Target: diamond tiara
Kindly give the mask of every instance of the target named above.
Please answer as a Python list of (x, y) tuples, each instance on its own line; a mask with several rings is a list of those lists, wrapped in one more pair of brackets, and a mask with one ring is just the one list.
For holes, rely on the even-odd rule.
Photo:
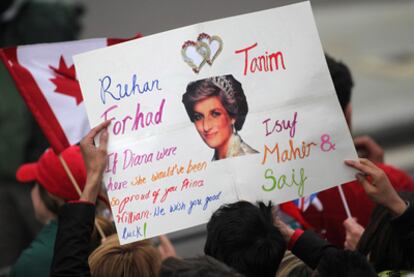
[(232, 97), (234, 96), (234, 90), (232, 85), (230, 81), (224, 76), (214, 76), (216, 77), (211, 77), (210, 80), (219, 88), (229, 96)]

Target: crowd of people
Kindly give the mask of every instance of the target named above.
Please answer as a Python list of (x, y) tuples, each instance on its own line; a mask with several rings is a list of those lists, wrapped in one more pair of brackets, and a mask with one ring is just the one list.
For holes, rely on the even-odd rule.
[[(10, 272), (10, 276), (217, 276), (393, 276), (408, 276), (414, 272), (414, 183), (405, 173), (383, 163), (383, 151), (374, 141), (366, 137), (356, 138), (355, 143), (361, 155), (361, 159), (343, 161), (346, 165), (357, 170), (356, 181), (342, 185), (355, 218), (349, 218), (341, 206), (337, 189), (333, 188), (319, 193), (318, 197), (324, 206), (324, 211), (310, 209), (302, 215), (314, 230), (295, 229), (285, 223), (272, 203), (252, 203), (241, 201), (224, 205), (214, 212), (207, 225), (207, 234), (203, 256), (188, 258), (178, 258), (173, 246), (166, 236), (159, 237), (159, 245), (155, 245), (151, 240), (144, 240), (120, 246), (113, 224), (106, 219), (97, 215), (105, 201), (99, 201), (101, 185), (107, 159), (108, 127), (111, 121), (106, 121), (96, 127), (81, 141), (80, 146), (72, 146), (61, 153), (81, 190), (76, 192), (73, 182), (53, 151), (46, 151), (36, 163), (22, 165), (17, 172), (17, 179), (21, 182), (33, 182), (32, 199), (37, 219), (45, 225), (29, 248), (24, 251)], [(345, 65), (327, 56), (327, 63), (346, 119), (351, 129), (351, 114), (350, 97), (353, 83), (349, 70)], [(95, 146), (94, 140), (99, 134), (99, 146)]]

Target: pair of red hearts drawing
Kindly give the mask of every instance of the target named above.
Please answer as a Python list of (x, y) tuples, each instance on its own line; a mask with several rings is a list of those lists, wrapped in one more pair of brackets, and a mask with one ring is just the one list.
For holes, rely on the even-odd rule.
[(211, 36), (205, 33), (200, 33), (196, 41), (187, 40), (182, 46), (181, 53), (184, 60), (192, 69), (195, 73), (199, 73), (201, 69), (206, 63), (212, 65), (214, 61), (221, 52), (223, 47), (223, 42), (220, 37), (215, 35)]

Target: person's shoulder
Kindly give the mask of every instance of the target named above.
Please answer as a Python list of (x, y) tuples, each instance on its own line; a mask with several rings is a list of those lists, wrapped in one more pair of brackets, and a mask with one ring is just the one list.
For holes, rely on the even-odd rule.
[(53, 253), (49, 256), (40, 255), (28, 249), (21, 253), (21, 255), (18, 260), (14, 265), (11, 270), (8, 276), (10, 277), (19, 276), (25, 277), (26, 276), (50, 276), (50, 268), (52, 263)]
[(376, 163), (376, 166), (383, 170), (386, 174), (391, 174), (404, 175), (408, 175), (402, 169), (398, 169), (398, 168), (392, 165), (383, 163)]
[(406, 172), (391, 165), (382, 163), (376, 164), (376, 165), (383, 170), (390, 180), (392, 184), (396, 189), (396, 190), (403, 191), (414, 191), (414, 182), (412, 179)]
[(30, 245), (22, 254), (22, 256), (29, 257), (32, 259), (40, 259), (44, 258), (49, 259), (49, 257), (53, 256), (54, 245), (57, 231), (57, 220), (53, 220), (44, 226)]
[(45, 276), (49, 275), (53, 255), (55, 238), (57, 229), (57, 225), (55, 221), (53, 221), (43, 227), (43, 228), (28, 248), (25, 249), (21, 254), (14, 266), (13, 266), (9, 276)]

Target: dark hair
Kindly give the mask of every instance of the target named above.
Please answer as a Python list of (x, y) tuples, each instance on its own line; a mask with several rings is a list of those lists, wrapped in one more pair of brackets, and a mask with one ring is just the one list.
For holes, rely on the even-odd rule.
[(203, 277), (241, 277), (242, 275), (238, 273), (233, 269), (224, 264), (209, 256), (202, 256), (194, 258), (180, 259), (174, 257), (166, 258), (161, 265), (159, 276), (162, 277), (188, 277), (192, 276)]
[(55, 199), (49, 195), (46, 189), (41, 186), (43, 185), (37, 184), (35, 185), (38, 186), (39, 192), (40, 197), (46, 208), (51, 212), (56, 215), (58, 215), (59, 210), (60, 206), (64, 203), (60, 203), (57, 199)]
[(353, 86), (354, 85), (351, 73), (347, 65), (342, 62), (337, 61), (327, 54), (325, 52), (325, 56), (330, 74), (333, 82), (336, 93), (342, 109), (344, 111), (347, 106), (350, 102), (351, 98), (351, 94)]
[[(414, 237), (413, 233), (403, 236), (400, 231), (390, 224), (393, 216), (388, 209), (378, 204), (373, 210), (370, 221), (365, 230), (357, 246), (357, 250), (365, 255), (369, 255), (369, 260), (377, 272), (380, 272), (386, 270), (412, 270), (414, 267), (414, 255), (413, 251)], [(401, 198), (413, 202), (414, 198), (414, 192), (405, 192), (400, 194)]]
[(182, 97), (182, 101), (189, 117), (192, 122), (194, 122), (194, 107), (197, 102), (213, 96), (218, 96), (220, 99), (222, 104), (230, 116), (236, 120), (234, 126), (237, 131), (241, 130), (248, 112), (248, 107), (247, 102), (241, 83), (236, 80), (232, 75), (224, 75), (222, 76), (217, 76), (199, 80), (189, 83)]
[(329, 277), (333, 276), (338, 277), (378, 277), (372, 266), (370, 265), (365, 256), (356, 251), (342, 250), (338, 250), (334, 252), (330, 252), (322, 257), (320, 261), (316, 270), (319, 277)]
[(286, 248), (286, 243), (278, 229), (273, 225), (272, 206), (270, 202), (267, 206), (262, 202), (258, 203), (258, 207), (248, 202), (240, 201), (235, 203), (221, 206), (212, 216), (207, 225), (207, 238), (204, 250), (206, 255), (209, 255), (221, 261), (234, 268), (239, 272), (247, 276), (265, 276), (274, 277), (280, 263), (284, 255)]

